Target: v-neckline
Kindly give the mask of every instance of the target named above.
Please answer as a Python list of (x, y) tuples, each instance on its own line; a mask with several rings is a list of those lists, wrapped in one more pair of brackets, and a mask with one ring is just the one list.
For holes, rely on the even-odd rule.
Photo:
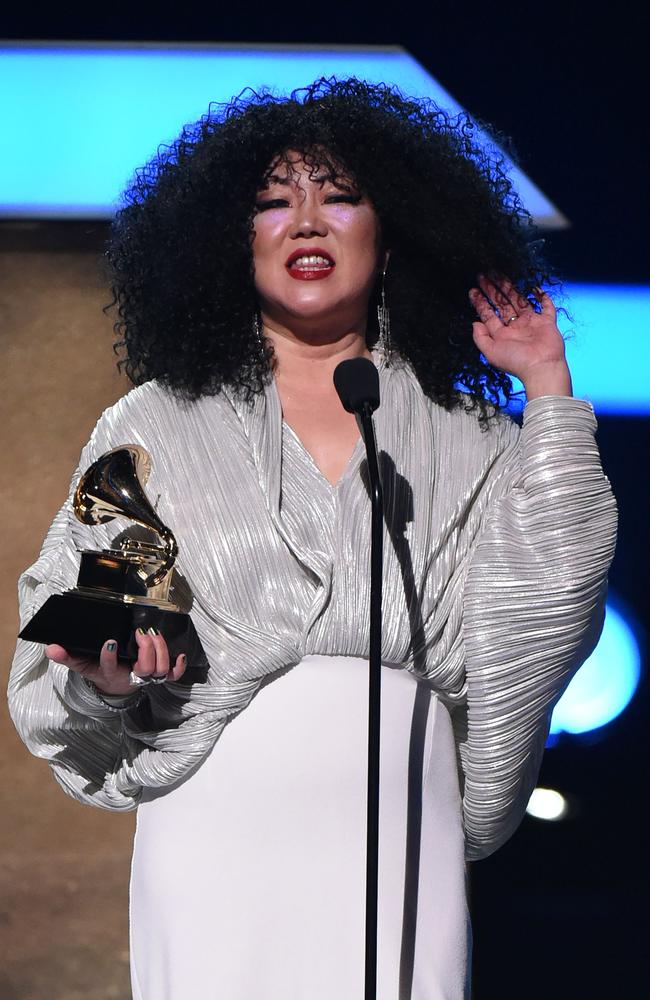
[(314, 457), (295, 430), (283, 417), (282, 420), (282, 427), (287, 429), (303, 454), (307, 459), (319, 477), (327, 486), (330, 491), (336, 492), (342, 483), (356, 466), (358, 453), (363, 447), (363, 439), (360, 435), (340, 476), (336, 483), (331, 482), (315, 461)]
[[(357, 466), (360, 454), (364, 449), (363, 437), (360, 435), (341, 475), (334, 485), (330, 481), (317, 464), (311, 452), (307, 448), (298, 434), (284, 418), (282, 406), (275, 379), (273, 379), (273, 391), (280, 416), (281, 431), (286, 427), (296, 442), (299, 448), (319, 477), (327, 486), (330, 491), (335, 492), (348, 477)], [(386, 367), (386, 358), (381, 350), (373, 348), (371, 353), (373, 361), (380, 375)]]

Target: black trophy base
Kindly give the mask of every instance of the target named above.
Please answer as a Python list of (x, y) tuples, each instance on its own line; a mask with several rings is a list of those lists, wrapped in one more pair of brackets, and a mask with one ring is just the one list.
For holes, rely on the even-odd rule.
[(70, 592), (50, 597), (34, 617), (19, 634), (19, 638), (47, 644), (58, 644), (74, 655), (98, 655), (105, 641), (109, 639), (117, 641), (119, 658), (134, 661), (138, 658), (138, 650), (134, 635), (136, 629), (154, 627), (166, 638), (172, 663), (180, 653), (189, 653), (200, 644), (189, 615), (149, 605), (101, 599)]

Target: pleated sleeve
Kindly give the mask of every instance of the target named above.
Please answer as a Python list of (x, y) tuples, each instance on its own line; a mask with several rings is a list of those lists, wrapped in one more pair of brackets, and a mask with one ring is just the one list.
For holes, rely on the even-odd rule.
[(468, 858), (473, 860), (490, 854), (509, 838), (520, 822), (538, 775), (553, 708), (574, 672), (595, 647), (602, 627), (608, 569), (614, 552), (617, 518), (615, 501), (601, 466), (595, 438), (596, 423), (591, 404), (574, 398), (548, 396), (528, 402), (518, 443), (491, 487), (481, 531), (471, 557), (463, 599), (463, 636), (466, 653), (467, 725), (459, 749), (464, 775), (464, 815)]
[[(129, 809), (135, 806), (135, 798), (118, 792), (110, 783), (127, 752), (122, 711), (108, 705), (83, 678), (47, 658), (42, 644), (19, 639), (9, 681), (9, 706), (11, 715), (19, 734), (31, 752), (47, 760), (57, 781), (69, 794), (83, 802), (114, 809)], [(24, 627), (51, 595), (62, 593), (76, 585), (79, 559), (75, 538), (71, 500), (79, 475), (78, 469), (72, 481), (71, 494), (58, 513), (48, 533), (37, 561), (23, 573), (19, 581), (20, 628)], [(102, 547), (102, 542), (95, 527), (94, 548)]]
[[(112, 810), (131, 810), (137, 806), (144, 784), (161, 785), (172, 782), (204, 756), (209, 739), (195, 733), (184, 738), (183, 725), (187, 725), (182, 708), (163, 709), (170, 695), (159, 689), (154, 693), (142, 692), (128, 699), (110, 698), (105, 700), (83, 676), (45, 657), (44, 645), (19, 639), (10, 674), (8, 692), (10, 714), (21, 738), (31, 753), (47, 761), (58, 783), (71, 796), (84, 803)], [(80, 464), (72, 478), (69, 495), (51, 525), (37, 561), (22, 574), (18, 587), (21, 630), (51, 595), (62, 593), (76, 586), (81, 550), (109, 548), (128, 522), (119, 518), (105, 525), (84, 526), (75, 518), (72, 502), (81, 471), (109, 449), (128, 442), (145, 443), (127, 418), (132, 401), (127, 396), (102, 416), (81, 455)], [(217, 732), (223, 725), (213, 720), (212, 729)], [(184, 754), (175, 752), (182, 743)]]

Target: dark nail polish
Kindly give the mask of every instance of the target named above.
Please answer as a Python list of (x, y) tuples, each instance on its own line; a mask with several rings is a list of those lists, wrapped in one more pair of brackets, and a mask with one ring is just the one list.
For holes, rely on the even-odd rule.
[(116, 642), (110, 641), (112, 642), (108, 642), (106, 648), (109, 653), (114, 653), (117, 647), (117, 646)]
[(152, 626), (148, 628), (148, 633), (153, 636), (156, 636), (160, 634), (158, 630), (154, 627)]
[(138, 627), (137, 632), (142, 635), (144, 635), (146, 634), (145, 630), (141, 627)]

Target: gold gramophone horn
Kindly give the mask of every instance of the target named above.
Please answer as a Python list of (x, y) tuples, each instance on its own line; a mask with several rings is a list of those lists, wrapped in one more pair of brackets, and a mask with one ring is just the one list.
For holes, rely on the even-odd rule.
[[(53, 593), (21, 630), (20, 637), (33, 642), (59, 644), (76, 655), (98, 657), (108, 636), (117, 644), (118, 659), (135, 662), (140, 650), (138, 632), (155, 631), (165, 639), (172, 663), (181, 652), (195, 657), (204, 656), (190, 616), (191, 596), (172, 572), (177, 554), (176, 540), (168, 527), (164, 525), (144, 492), (151, 466), (149, 455), (141, 446), (127, 444), (102, 455), (81, 477), (73, 501), (75, 516), (88, 526), (103, 524), (119, 516), (131, 522), (130, 530), (120, 532), (109, 547), (101, 549), (81, 548), (76, 587), (61, 593)], [(178, 589), (185, 611), (171, 594)]]
[(164, 544), (160, 551), (160, 566), (149, 575), (143, 570), (137, 570), (148, 588), (157, 585), (173, 567), (178, 551), (177, 543), (172, 532), (159, 518), (144, 492), (151, 468), (151, 460), (146, 450), (140, 446), (131, 444), (122, 446), (102, 455), (81, 477), (74, 496), (73, 507), (76, 516), (81, 522), (90, 525), (107, 523), (118, 515), (158, 533)]

